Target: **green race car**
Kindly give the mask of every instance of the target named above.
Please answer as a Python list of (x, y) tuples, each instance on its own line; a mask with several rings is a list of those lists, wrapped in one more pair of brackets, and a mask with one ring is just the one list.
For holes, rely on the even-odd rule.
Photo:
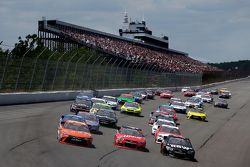
[(122, 104), (126, 103), (124, 102), (129, 102), (130, 103), (134, 102), (134, 98), (133, 95), (129, 94), (122, 94), (117, 98), (119, 103)]

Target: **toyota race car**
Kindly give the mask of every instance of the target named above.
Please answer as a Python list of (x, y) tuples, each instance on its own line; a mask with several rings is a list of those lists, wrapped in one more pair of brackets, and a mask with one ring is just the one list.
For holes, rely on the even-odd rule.
[(117, 132), (117, 133), (114, 137), (114, 145), (118, 147), (126, 148), (130, 148), (135, 149), (144, 150), (146, 146), (146, 139), (142, 132), (142, 130), (134, 127), (124, 126), (122, 126)]
[(190, 109), (187, 113), (187, 118), (190, 119), (198, 119), (204, 121), (206, 120), (207, 115), (206, 114), (202, 109), (198, 108), (194, 108)]

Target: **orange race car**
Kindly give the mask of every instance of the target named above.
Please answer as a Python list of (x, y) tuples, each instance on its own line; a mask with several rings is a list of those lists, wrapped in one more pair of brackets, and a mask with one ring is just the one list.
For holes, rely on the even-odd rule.
[(88, 127), (86, 123), (69, 120), (68, 120), (64, 123), (59, 125), (58, 130), (58, 139), (60, 143), (70, 143), (83, 144), (89, 146), (93, 145), (92, 144), (92, 141), (93, 139)]

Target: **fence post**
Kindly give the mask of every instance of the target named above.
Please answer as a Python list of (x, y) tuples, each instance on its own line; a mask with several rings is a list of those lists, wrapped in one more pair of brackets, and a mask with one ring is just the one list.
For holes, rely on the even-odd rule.
[[(83, 71), (81, 84), (80, 88), (82, 89), (84, 77), (85, 69)], [(87, 63), (91, 58), (92, 57), (94, 56), (92, 55), (86, 60), (88, 61), (84, 62), (84, 65), (88, 64)]]
[[(92, 71), (91, 69), (89, 79), (88, 86), (88, 90), (90, 88), (90, 84), (93, 71), (94, 67), (92, 66)], [(91, 65), (94, 65), (101, 56), (97, 56), (99, 57), (93, 62), (93, 64)]]
[(24, 54), (23, 54), (19, 68), (19, 69), (16, 82), (15, 87), (15, 91), (16, 91), (18, 84), (21, 71), (21, 70), (23, 63), (25, 55), (35, 46), (30, 47)]
[(0, 89), (2, 89), (4, 78), (7, 66), (9, 57), (9, 53), (6, 58), (5, 64), (2, 76), (0, 85)]
[(78, 64), (80, 61), (84, 56), (83, 54), (77, 61), (76, 64), (74, 73), (73, 84), (72, 89), (74, 89), (74, 85), (77, 71)]
[(67, 63), (66, 72), (65, 71), (64, 82), (64, 86), (62, 87), (66, 88), (65, 87), (67, 76), (69, 65), (71, 61), (78, 53), (75, 53), (69, 60)]
[(29, 87), (29, 91), (30, 91), (32, 84), (35, 72), (38, 59), (44, 52), (47, 48), (43, 48), (45, 49), (36, 57), (35, 62), (33, 69), (32, 75), (30, 81)]
[(65, 52), (59, 57), (57, 61), (56, 68), (53, 79), (51, 91), (52, 90), (54, 89), (54, 85), (57, 73), (59, 62), (63, 56), (67, 53), (67, 51)]
[[(105, 68), (104, 72), (104, 76), (106, 75), (107, 67), (107, 66), (113, 58), (112, 58), (110, 59), (109, 59), (108, 63), (105, 65), (104, 70)], [(102, 82), (102, 88), (106, 87), (105, 86), (105, 81), (106, 77), (104, 77)]]
[(56, 51), (52, 53), (49, 57), (46, 63), (46, 65), (43, 77), (41, 88), (42, 91), (43, 89), (44, 84), (47, 71), (48, 64), (51, 58), (57, 51)]

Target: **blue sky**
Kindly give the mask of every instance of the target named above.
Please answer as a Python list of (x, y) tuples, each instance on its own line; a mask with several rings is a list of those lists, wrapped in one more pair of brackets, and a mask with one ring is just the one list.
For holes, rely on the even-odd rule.
[(186, 52), (192, 57), (207, 62), (223, 62), (250, 59), (250, 0), (69, 0), (0, 0), (0, 19), (1, 23), (0, 30), (0, 41), (4, 41), (3, 44), (13, 46), (19, 36), (23, 37), (28, 34), (37, 33), (37, 21), (44, 16), (48, 19), (58, 19), (67, 22), (111, 33), (118, 34), (118, 29), (122, 26), (123, 13), (126, 8), (130, 18), (140, 20), (144, 14), (148, 27), (152, 30), (154, 35), (159, 36), (162, 34), (169, 36), (170, 48)]

